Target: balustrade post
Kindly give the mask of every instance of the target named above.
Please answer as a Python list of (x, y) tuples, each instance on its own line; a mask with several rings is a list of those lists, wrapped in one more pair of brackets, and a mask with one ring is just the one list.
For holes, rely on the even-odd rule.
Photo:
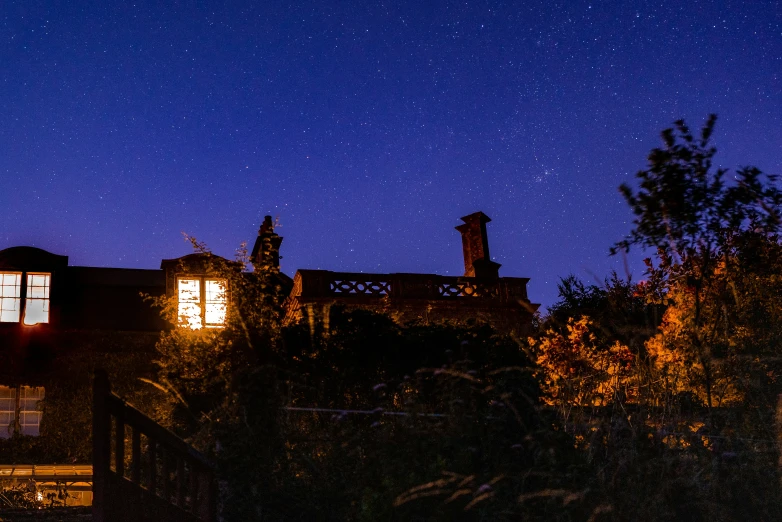
[(188, 488), (190, 500), (190, 510), (193, 514), (197, 515), (202, 512), (200, 510), (201, 502), (199, 496), (199, 475), (197, 466), (191, 461), (189, 471), (189, 484)]
[(427, 284), (429, 297), (430, 300), (435, 300), (441, 297), (439, 293), (440, 277), (434, 277), (427, 280)]
[(124, 416), (121, 407), (115, 414), (115, 471), (118, 477), (120, 478), (124, 477), (124, 456), (125, 442), (124, 438), (125, 432)]
[(403, 289), (400, 283), (401, 279), (399, 275), (395, 274), (390, 274), (388, 277), (390, 288), (388, 295), (390, 298), (397, 299), (401, 298), (403, 293)]
[[(775, 420), (775, 429), (777, 437), (776, 438), (782, 443), (782, 394), (777, 395), (777, 402)], [(782, 470), (782, 451), (780, 451), (778, 458), (778, 470)], [(782, 478), (780, 478), (780, 486), (782, 486)]]
[(110, 462), (110, 448), (111, 434), (110, 417), (108, 409), (108, 397), (111, 391), (107, 373), (103, 370), (99, 369), (94, 372), (92, 411), (93, 415), (92, 435), (93, 439), (93, 498), (92, 513), (94, 522), (107, 522), (105, 510), (108, 500), (106, 496), (106, 483)]
[(148, 450), (149, 466), (147, 480), (147, 488), (151, 493), (152, 495), (156, 495), (157, 479), (157, 454), (156, 441), (152, 438), (148, 436), (147, 438), (148, 442)]
[(198, 491), (203, 494), (200, 500), (197, 511), (194, 509), (194, 513), (202, 520), (216, 520), (217, 506), (217, 492), (216, 481), (212, 473), (208, 471), (199, 469), (197, 472), (198, 478)]
[(163, 497), (167, 502), (171, 502), (171, 458), (170, 451), (166, 448), (162, 455), (162, 463)]
[(185, 460), (181, 457), (177, 457), (176, 482), (176, 502), (178, 507), (184, 509), (184, 501), (186, 488), (185, 475)]
[(132, 426), (132, 446), (131, 450), (132, 454), (131, 473), (131, 479), (134, 484), (141, 485), (141, 451), (140, 432), (137, 426)]

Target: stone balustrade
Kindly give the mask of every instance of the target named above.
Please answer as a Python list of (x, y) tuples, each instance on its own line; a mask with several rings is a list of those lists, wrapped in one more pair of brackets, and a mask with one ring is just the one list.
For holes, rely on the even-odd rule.
[(291, 297), (304, 300), (317, 299), (333, 299), (344, 300), (389, 298), (393, 300), (422, 299), (432, 301), (475, 300), (492, 301), (498, 305), (502, 303), (516, 303), (520, 301), (528, 301), (526, 287), (529, 278), (487, 278), (444, 276), (432, 274), (417, 274), (401, 273), (381, 274), (338, 272), (319, 270), (298, 270), (294, 280), (294, 287)]

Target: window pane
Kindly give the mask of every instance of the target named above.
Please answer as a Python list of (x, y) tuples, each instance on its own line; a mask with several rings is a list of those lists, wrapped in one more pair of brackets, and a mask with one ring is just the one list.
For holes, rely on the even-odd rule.
[(39, 409), (39, 401), (44, 398), (44, 387), (34, 387), (22, 386), (20, 392), (20, 416), (19, 421), (22, 435), (38, 436), (40, 432), (40, 424), (42, 413)]
[(13, 432), (13, 424), (15, 416), (16, 402), (16, 389), (6, 386), (0, 386), (0, 439), (5, 438), (9, 438)]
[(226, 284), (225, 280), (206, 279), (205, 283), (206, 291), (206, 302), (219, 302), (226, 303), (226, 294), (225, 290)]
[(208, 327), (216, 327), (225, 325), (226, 315), (226, 304), (206, 303), (206, 323)]
[(0, 439), (4, 439), (11, 438), (13, 431), (13, 412), (8, 412), (0, 410)]
[(207, 279), (205, 282), (205, 319), (207, 327), (219, 327), (224, 325), (226, 320), (226, 303), (227, 299), (226, 292), (226, 281), (222, 279)]
[(48, 288), (44, 287), (36, 286), (38, 287), (28, 287), (28, 291), (27, 294), (28, 298), (32, 298), (41, 299), (48, 298)]
[(49, 304), (50, 286), (51, 274), (28, 274), (27, 279), (27, 297), (25, 305), (24, 324), (28, 325), (32, 325), (49, 322)]
[(46, 286), (48, 283), (48, 275), (42, 274), (28, 274), (28, 286)]
[(0, 273), (0, 322), (19, 322), (21, 303), (21, 273), (9, 273)]
[(5, 297), (20, 297), (21, 273), (0, 273), (0, 296)]
[(178, 279), (178, 298), (180, 302), (186, 301), (189, 302), (200, 302), (200, 279)]
[(23, 410), (37, 410), (37, 403), (44, 398), (45, 392), (43, 387), (38, 387), (22, 386), (20, 392), (20, 408)]
[(49, 322), (49, 304), (48, 299), (27, 299), (24, 320), (24, 325), (32, 325)]
[(186, 279), (182, 278), (178, 280), (178, 319), (180, 326), (188, 327), (192, 329), (198, 329), (202, 327), (201, 308), (201, 298), (200, 279)]
[(20, 411), (20, 427), (22, 435), (35, 436), (40, 436), (40, 421), (43, 413), (38, 411), (33, 412), (27, 411)]
[(15, 272), (0, 272), (0, 285), (5, 286), (7, 285), (12, 286), (16, 286), (18, 287), (21, 283), (21, 273)]
[(0, 298), (0, 322), (18, 322), (20, 315), (20, 298)]
[(202, 327), (201, 313), (201, 309), (199, 305), (195, 303), (180, 302), (178, 306), (178, 317), (180, 326), (184, 326), (193, 329), (198, 329)]

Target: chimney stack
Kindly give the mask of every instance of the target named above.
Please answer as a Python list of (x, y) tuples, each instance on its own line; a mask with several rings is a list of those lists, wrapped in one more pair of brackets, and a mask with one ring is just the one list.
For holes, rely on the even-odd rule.
[(459, 218), (465, 223), (454, 228), (462, 234), (462, 240), (465, 270), (464, 277), (472, 277), (498, 278), (501, 264), (491, 261), (489, 253), (486, 224), (492, 220), (481, 211)]
[(251, 255), (251, 261), (256, 268), (264, 267), (268, 268), (279, 269), (279, 262), (280, 258), (279, 251), (283, 238), (274, 232), (274, 226), (271, 216), (266, 215), (259, 231)]

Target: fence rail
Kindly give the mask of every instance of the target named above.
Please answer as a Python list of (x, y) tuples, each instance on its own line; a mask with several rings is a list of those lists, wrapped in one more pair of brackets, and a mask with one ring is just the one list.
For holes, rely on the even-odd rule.
[(95, 373), (93, 395), (93, 522), (213, 522), (216, 518), (216, 487), (213, 465), (189, 445), (111, 392), (110, 384), (106, 373), (100, 370)]

